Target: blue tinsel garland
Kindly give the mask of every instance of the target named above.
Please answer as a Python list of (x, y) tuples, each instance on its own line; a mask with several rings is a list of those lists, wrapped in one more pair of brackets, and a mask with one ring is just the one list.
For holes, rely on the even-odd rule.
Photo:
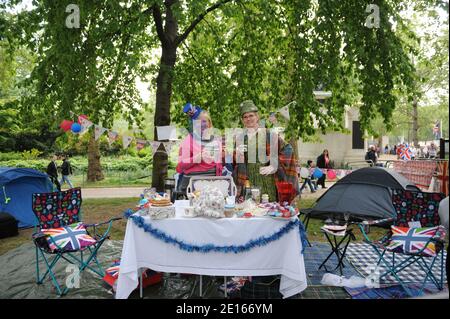
[(269, 236), (262, 236), (256, 239), (250, 241), (245, 244), (236, 246), (237, 245), (217, 246), (212, 244), (200, 245), (193, 245), (177, 239), (169, 235), (162, 231), (157, 229), (146, 223), (142, 217), (134, 214), (133, 210), (129, 210), (124, 213), (125, 217), (132, 220), (137, 226), (157, 239), (176, 246), (180, 249), (190, 252), (198, 252), (207, 253), (213, 251), (213, 252), (230, 253), (232, 252), (237, 253), (241, 253), (257, 247), (261, 247), (279, 239), (290, 231), (295, 227), (299, 227), (300, 237), (302, 244), (302, 249), (301, 253), (303, 253), (305, 248), (308, 244), (303, 223), (297, 219), (288, 223), (275, 233)]

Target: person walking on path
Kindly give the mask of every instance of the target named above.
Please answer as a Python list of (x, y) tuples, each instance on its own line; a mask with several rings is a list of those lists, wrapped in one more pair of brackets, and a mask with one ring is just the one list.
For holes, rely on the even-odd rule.
[(311, 171), (314, 165), (313, 166), (313, 161), (309, 160), (307, 162), (307, 168), (310, 172), (309, 176), (306, 178), (305, 179), (300, 189), (300, 194), (302, 191), (306, 186), (306, 184), (308, 184), (311, 192), (312, 193), (316, 192), (316, 190), (313, 184), (312, 183), (311, 178), (312, 180), (312, 175)]
[(70, 163), (65, 154), (63, 157), (63, 162), (61, 166), (61, 170), (62, 178), (60, 182), (60, 185), (63, 185), (66, 181), (70, 188), (73, 188), (73, 184), (71, 182), (68, 176), (73, 174), (73, 171)]
[[(330, 169), (332, 168), (330, 163), (329, 154), (328, 150), (326, 148), (321, 155), (317, 158), (317, 161), (316, 166), (321, 169)], [(326, 173), (324, 173), (318, 180), (318, 185), (321, 185), (323, 189), (326, 189), (325, 183), (326, 177)]]
[(57, 187), (58, 191), (61, 191), (61, 186), (58, 180), (58, 167), (56, 163), (57, 158), (58, 159), (56, 155), (53, 155), (51, 162), (48, 165), (46, 171), (47, 174), (50, 178), (53, 184)]

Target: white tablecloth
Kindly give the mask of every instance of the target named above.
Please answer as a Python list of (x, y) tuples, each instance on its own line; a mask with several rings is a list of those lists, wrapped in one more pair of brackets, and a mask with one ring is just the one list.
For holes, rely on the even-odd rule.
[[(116, 297), (120, 299), (128, 298), (130, 294), (138, 285), (138, 268), (150, 268), (154, 271), (219, 276), (261, 276), (281, 274), (280, 292), (286, 298), (301, 292), (307, 287), (306, 276), (303, 255), (301, 254), (302, 246), (298, 227), (295, 227), (279, 239), (271, 242), (265, 246), (253, 248), (248, 251), (240, 253), (228, 253), (210, 252), (206, 253), (185, 251), (172, 244), (166, 243), (145, 232), (129, 219), (127, 225), (122, 253)], [(225, 218), (219, 219), (183, 217), (184, 207), (188, 205), (188, 201), (176, 201), (176, 217), (162, 220), (152, 220), (148, 217), (144, 217), (146, 223), (150, 223), (153, 227), (189, 244), (196, 245), (214, 244), (218, 246), (231, 245), (242, 245), (253, 239), (271, 235), (279, 231), (288, 222), (284, 220), (276, 220), (268, 217), (254, 218)]]

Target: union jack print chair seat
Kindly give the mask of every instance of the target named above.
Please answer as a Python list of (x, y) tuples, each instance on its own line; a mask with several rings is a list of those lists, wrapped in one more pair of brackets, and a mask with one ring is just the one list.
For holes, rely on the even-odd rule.
[[(32, 237), (34, 243), (36, 248), (36, 269), (37, 283), (41, 285), (47, 276), (51, 277), (52, 282), (60, 296), (66, 294), (69, 288), (62, 289), (53, 270), (55, 266), (61, 259), (78, 266), (80, 272), (88, 268), (101, 277), (104, 277), (104, 272), (97, 259), (97, 254), (104, 241), (109, 238), (109, 233), (112, 226), (112, 222), (121, 218), (114, 218), (104, 222), (90, 225), (82, 223), (81, 212), (81, 205), (82, 201), (80, 188), (74, 188), (62, 192), (42, 193), (37, 193), (32, 195), (32, 208), (38, 220), (38, 224)], [(44, 275), (40, 276), (40, 260), (43, 261), (47, 269)], [(98, 230), (104, 226), (106, 230), (102, 232)]]
[[(444, 249), (446, 232), (444, 227), (440, 225), (440, 220), (438, 211), (440, 201), (446, 197), (441, 193), (431, 193), (417, 192), (406, 190), (394, 190), (392, 196), (393, 205), (396, 211), (396, 218), (359, 223), (359, 227), (364, 237), (364, 240), (371, 245), (379, 257), (377, 265), (383, 264), (388, 270), (384, 273), (380, 275), (380, 279), (391, 273), (411, 297), (413, 293), (408, 289), (403, 281), (399, 278), (398, 273), (404, 270), (414, 263), (417, 263), (425, 273), (425, 277), (422, 283), (421, 292), (427, 282), (431, 281), (438, 289), (443, 290), (444, 268)], [(367, 235), (365, 226), (370, 225), (384, 224), (388, 221), (392, 222), (391, 228), (385, 236), (379, 240), (373, 241)], [(440, 278), (437, 278), (433, 273), (433, 268), (439, 255), (440, 255)], [(400, 262), (396, 262), (395, 257), (396, 254), (407, 255), (408, 257)], [(386, 258), (385, 253), (388, 252), (392, 253), (392, 258)]]

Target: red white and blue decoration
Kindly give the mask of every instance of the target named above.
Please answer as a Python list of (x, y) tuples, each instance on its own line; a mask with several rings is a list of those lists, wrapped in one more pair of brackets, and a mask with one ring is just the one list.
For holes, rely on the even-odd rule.
[(60, 125), (60, 128), (65, 132), (69, 131), (70, 129), (71, 131), (71, 128), (74, 122), (69, 120), (63, 120)]
[(70, 251), (74, 251), (79, 250), (96, 243), (96, 240), (87, 234), (84, 224), (80, 222), (71, 225), (58, 228), (43, 229), (42, 233), (48, 236), (47, 240), (50, 248), (54, 251), (57, 250)]
[[(94, 126), (94, 137), (97, 141), (106, 131), (110, 147), (115, 142), (119, 140), (119, 133), (96, 124), (90, 121), (86, 115), (81, 115), (77, 116), (72, 112), (70, 112), (71, 116), (77, 118), (77, 122), (69, 120), (64, 120), (60, 123), (60, 127), (66, 132), (70, 130), (75, 134), (82, 135), (88, 131), (91, 126)], [(158, 126), (157, 128), (158, 132), (165, 129), (170, 128), (171, 136), (170, 141), (166, 142), (150, 141), (132, 136), (122, 135), (122, 145), (124, 149), (128, 148), (133, 141), (135, 141), (138, 152), (148, 145), (152, 146), (152, 154), (155, 154), (161, 143), (168, 154), (178, 142), (176, 135), (176, 128), (172, 126)], [(197, 106), (193, 107), (194, 113), (191, 114), (195, 117), (199, 115), (202, 109)]]
[(411, 160), (412, 152), (408, 144), (404, 144), (399, 147), (399, 155), (402, 160)]
[(71, 128), (72, 132), (76, 134), (77, 134), (78, 132), (79, 134), (82, 129), (81, 125), (78, 123), (73, 123), (71, 126)]
[(228, 253), (242, 253), (258, 247), (262, 247), (267, 245), (274, 241), (278, 240), (283, 236), (295, 228), (299, 228), (300, 238), (302, 245), (302, 249), (301, 253), (303, 254), (304, 250), (308, 245), (308, 242), (305, 229), (303, 224), (299, 219), (291, 220), (278, 230), (272, 234), (258, 237), (240, 245), (215, 245), (211, 243), (203, 245), (199, 245), (195, 243), (189, 243), (168, 234), (163, 231), (153, 227), (150, 223), (145, 222), (144, 218), (129, 209), (124, 213), (124, 217), (133, 221), (137, 227), (141, 228), (145, 232), (157, 239), (173, 245), (184, 251), (191, 252), (196, 252), (207, 253), (211, 252)]
[(392, 233), (391, 241), (386, 248), (390, 251), (409, 254), (420, 253), (425, 256), (430, 257), (434, 257), (436, 254), (436, 245), (430, 240), (433, 238), (445, 239), (445, 230), (442, 226), (423, 228), (412, 228), (391, 226)]
[[(119, 276), (120, 264), (120, 260), (114, 260), (113, 264), (105, 270), (105, 275), (102, 279), (114, 289), (112, 290), (116, 290), (116, 283)], [(147, 287), (147, 286), (159, 283), (163, 277), (162, 273), (156, 272), (150, 269), (146, 269), (142, 271), (143, 284), (143, 288)]]

